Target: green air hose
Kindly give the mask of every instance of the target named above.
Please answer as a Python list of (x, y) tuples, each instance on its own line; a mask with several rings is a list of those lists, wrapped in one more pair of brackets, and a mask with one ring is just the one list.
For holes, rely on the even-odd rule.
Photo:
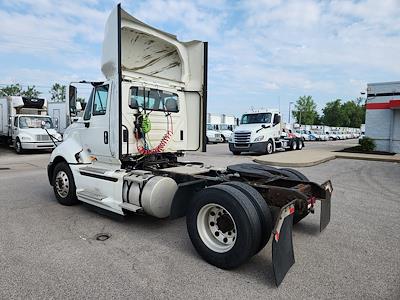
[(151, 129), (151, 123), (150, 119), (148, 115), (144, 115), (142, 121), (142, 129), (143, 133), (147, 134)]

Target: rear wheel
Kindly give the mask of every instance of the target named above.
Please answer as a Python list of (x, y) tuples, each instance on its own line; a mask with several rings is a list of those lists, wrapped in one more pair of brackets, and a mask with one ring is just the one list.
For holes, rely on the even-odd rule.
[(258, 215), (256, 210), (245, 194), (231, 186), (225, 185), (219, 185), (206, 188), (196, 194), (190, 207), (187, 214), (187, 227), (188, 233), (194, 247), (201, 257), (211, 264), (223, 269), (231, 269), (239, 266), (249, 259), (257, 250), (260, 244), (261, 231), (261, 227)]
[(261, 226), (261, 230), (260, 245), (257, 250), (255, 254), (262, 250), (268, 242), (272, 232), (273, 220), (270, 208), (260, 193), (254, 188), (247, 184), (240, 182), (233, 181), (233, 182), (224, 183), (237, 189), (246, 195), (251, 201), (253, 205), (257, 211)]
[(76, 189), (73, 176), (71, 170), (66, 162), (61, 162), (56, 165), (54, 169), (52, 183), (54, 191), (56, 197), (58, 202), (63, 205), (69, 206), (77, 204), (79, 202), (76, 195)]
[(300, 140), (299, 139), (297, 147), (299, 151), (300, 150), (303, 148), (303, 142), (304, 141)]
[(297, 150), (297, 141), (295, 140), (293, 140), (291, 144), (291, 150)]

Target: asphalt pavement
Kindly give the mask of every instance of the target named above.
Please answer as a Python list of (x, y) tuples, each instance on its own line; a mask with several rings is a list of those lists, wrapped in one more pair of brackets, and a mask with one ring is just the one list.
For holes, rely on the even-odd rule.
[[(206, 263), (197, 255), (188, 237), (184, 218), (171, 221), (136, 215), (121, 220), (102, 215), (83, 205), (67, 207), (58, 204), (48, 183), (45, 169), (50, 153), (17, 155), (7, 148), (2, 147), (0, 154), (0, 299), (22, 298), (37, 299), (103, 299), (108, 298), (153, 299), (163, 298), (174, 299), (203, 298), (214, 299), (333, 299), (398, 299), (400, 294), (400, 164), (395, 163), (338, 159), (315, 166), (301, 169), (309, 179), (321, 183), (329, 178), (333, 184), (332, 211), (331, 222), (323, 233), (319, 233), (319, 212), (309, 216), (294, 227), (293, 237), (296, 263), (289, 272), (280, 287), (276, 288), (273, 281), (270, 244), (243, 266), (233, 271), (221, 270)], [(189, 154), (182, 159), (202, 161), (218, 167), (224, 167), (229, 164), (253, 161), (254, 155), (232, 156), (225, 145), (210, 145), (206, 154)], [(99, 233), (107, 233), (112, 236), (106, 241), (99, 241), (94, 238)], [(307, 143), (306, 147), (324, 147), (317, 144)]]

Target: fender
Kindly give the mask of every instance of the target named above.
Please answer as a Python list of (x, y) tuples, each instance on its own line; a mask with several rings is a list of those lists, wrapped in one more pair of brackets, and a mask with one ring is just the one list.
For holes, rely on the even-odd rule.
[(86, 149), (79, 143), (75, 137), (70, 136), (55, 148), (51, 154), (49, 162), (47, 168), (48, 178), (51, 185), (52, 183), (53, 173), (55, 165), (60, 162), (64, 161), (70, 164), (92, 164), (93, 159), (87, 149)]

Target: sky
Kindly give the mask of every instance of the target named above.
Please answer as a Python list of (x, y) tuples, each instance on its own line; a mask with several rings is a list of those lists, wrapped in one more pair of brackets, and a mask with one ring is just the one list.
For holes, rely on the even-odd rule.
[[(357, 98), (369, 82), (400, 81), (400, 0), (319, 0), (249, 0), (245, 1), (211, 0), (194, 0), (190, 1), (160, 0), (136, 1), (122, 1), (122, 7), (129, 13), (152, 26), (174, 34), (182, 41), (200, 40), (209, 42), (208, 108), (210, 113), (239, 115), (253, 108), (279, 108), (287, 120), (289, 103), (294, 102), (302, 95), (312, 95), (320, 112), (326, 102), (336, 99), (350, 100)], [(36, 85), (46, 98), (51, 85), (56, 82), (64, 84), (78, 80), (102, 80), (100, 60), (105, 21), (118, 1), (87, 0), (83, 1), (31, 0), (0, 0), (0, 86), (13, 83)]]

